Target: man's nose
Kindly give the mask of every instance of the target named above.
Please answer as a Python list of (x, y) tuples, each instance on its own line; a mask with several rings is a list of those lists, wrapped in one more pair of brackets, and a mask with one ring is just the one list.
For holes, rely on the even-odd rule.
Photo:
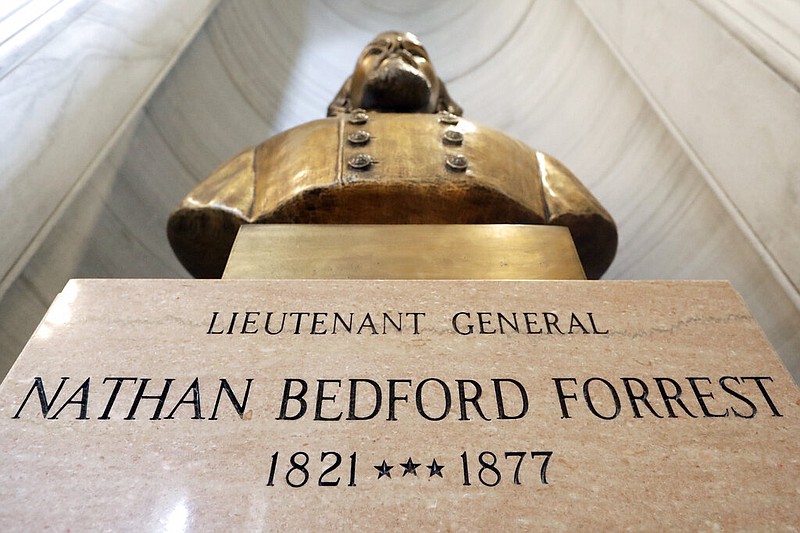
[(395, 54), (402, 50), (402, 44), (400, 40), (398, 39), (391, 39), (389, 42), (389, 47), (387, 52), (390, 54)]

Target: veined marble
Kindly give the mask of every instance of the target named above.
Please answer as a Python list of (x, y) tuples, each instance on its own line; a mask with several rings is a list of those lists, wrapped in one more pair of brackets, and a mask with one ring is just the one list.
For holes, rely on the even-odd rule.
[(661, 530), (790, 531), (800, 522), (800, 392), (727, 281), (247, 280), (114, 280), (70, 280), (0, 388), (0, 531), (358, 531)]
[[(656, 110), (684, 145), (687, 153), (726, 207), (730, 218), (736, 222), (799, 308), (800, 306), (800, 152), (797, 148), (800, 129), (800, 92), (796, 83), (800, 69), (800, 34), (776, 20), (775, 10), (785, 12), (787, 23), (800, 20), (800, 8), (787, 3), (785, 10), (776, 9), (781, 3), (772, 3), (763, 9), (762, 18), (747, 22), (741, 15), (761, 11), (755, 3), (744, 1), (715, 2), (683, 0), (651, 0), (612, 4), (587, 0), (578, 1), (643, 89)], [(732, 21), (727, 28), (721, 21)], [(782, 48), (773, 39), (781, 39)], [(776, 32), (770, 38), (765, 32)]]
[(188, 0), (167, 3), (149, 0), (145, 2), (127, 3), (108, 1), (77, 3), (86, 11), (67, 11), (64, 15), (74, 16), (66, 27), (60, 28), (61, 20), (51, 21), (59, 30), (43, 44), (37, 36), (18, 45), (15, 38), (4, 42), (0, 102), (3, 118), (0, 128), (0, 223), (4, 229), (0, 237), (0, 295), (13, 283), (28, 260), (71, 204), (75, 194), (103, 161), (151, 91), (205, 18), (213, 2)]
[(754, 54), (780, 76), (800, 88), (800, 3), (793, 0), (773, 0), (766, 2), (758, 0), (695, 0), (696, 4), (703, 9)]
[[(607, 279), (731, 279), (796, 379), (800, 379), (800, 316), (791, 287), (775, 273), (775, 264), (794, 267), (783, 239), (796, 239), (796, 212), (785, 198), (774, 199), (776, 189), (791, 192), (790, 159), (770, 159), (769, 153), (781, 154), (786, 143), (797, 144), (800, 129), (785, 130), (776, 145), (748, 152), (754, 159), (728, 177), (730, 161), (712, 171), (710, 162), (723, 153), (714, 151), (741, 117), (743, 134), (751, 141), (772, 128), (743, 120), (751, 116), (748, 106), (733, 106), (726, 121), (701, 120), (701, 140), (690, 145), (674, 126), (673, 115), (664, 112), (639, 74), (610, 49), (582, 10), (613, 12), (620, 3), (596, 7), (554, 0), (488, 2), (462, 1), (384, 3), (364, 0), (295, 2), (243, 0), (221, 3), (155, 92), (127, 109), (131, 126), (92, 167), (80, 166), (71, 197), (55, 201), (59, 188), (47, 181), (53, 171), (44, 139), (24, 154), (40, 154), (44, 162), (28, 162), (31, 178), (15, 181), (20, 191), (4, 200), (19, 213), (34, 201), (62, 206), (35, 239), (26, 242), (20, 229), (1, 247), (28, 251), (9, 278), (10, 289), (0, 304), (1, 358), (9, 365), (36, 324), (35, 318), (70, 277), (173, 277), (186, 275), (172, 255), (162, 230), (169, 212), (197, 181), (243, 148), (300, 123), (323, 117), (328, 103), (351, 70), (362, 45), (376, 33), (391, 28), (416, 32), (429, 50), (440, 75), (468, 118), (501, 130), (561, 159), (607, 207), (620, 226), (620, 248)], [(747, 177), (746, 168), (765, 183), (756, 208), (737, 218), (731, 208), (734, 195), (716, 184)], [(758, 85), (748, 88), (763, 101), (786, 94), (783, 85)], [(84, 123), (66, 144), (78, 157), (91, 128)], [(679, 56), (695, 56), (708, 38), (687, 37)], [(696, 94), (690, 78), (671, 77), (673, 93)], [(68, 132), (77, 115), (68, 105), (53, 131)], [(132, 77), (149, 59), (130, 55)], [(30, 101), (47, 98), (32, 85), (24, 93)], [(666, 32), (652, 22), (664, 42), (683, 34)], [(107, 128), (99, 111), (92, 120), (94, 129)], [(59, 154), (75, 173), (75, 163), (63, 149)], [(48, 76), (66, 76), (54, 62)], [(116, 93), (114, 77), (104, 79), (110, 93)], [(102, 101), (96, 108), (109, 112)]]

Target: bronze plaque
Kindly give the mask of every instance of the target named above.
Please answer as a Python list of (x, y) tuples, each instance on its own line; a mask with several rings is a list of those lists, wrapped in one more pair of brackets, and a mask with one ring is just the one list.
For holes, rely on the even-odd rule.
[(434, 529), (447, 530), (528, 529), (593, 530), (790, 530), (800, 525), (800, 393), (739, 298), (727, 282), (446, 281), (287, 281), (81, 280), (67, 284), (0, 388), (0, 530), (111, 530)]
[(586, 279), (568, 228), (555, 226), (498, 224), (494, 225), (361, 225), (266, 224), (242, 226), (238, 233), (223, 275), (224, 279), (579, 279)]

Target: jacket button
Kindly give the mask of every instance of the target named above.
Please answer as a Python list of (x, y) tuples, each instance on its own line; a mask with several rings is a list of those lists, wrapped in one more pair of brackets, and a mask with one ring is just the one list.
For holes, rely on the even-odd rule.
[(348, 166), (353, 169), (358, 170), (363, 170), (371, 166), (374, 162), (371, 156), (367, 154), (358, 154), (348, 159)]
[(358, 108), (360, 109), (353, 109), (347, 121), (352, 124), (359, 125), (364, 124), (368, 121), (369, 117), (365, 110)]
[(369, 132), (362, 130), (350, 133), (347, 137), (348, 143), (355, 145), (363, 145), (368, 143), (371, 137)]
[(460, 154), (454, 155), (448, 155), (446, 159), (446, 165), (450, 170), (461, 172), (465, 171), (468, 165), (468, 160), (464, 155)]
[(457, 145), (461, 145), (463, 143), (464, 137), (462, 133), (456, 130), (448, 129), (443, 133), (442, 139), (445, 144)]
[(452, 125), (456, 125), (459, 121), (459, 117), (452, 113), (446, 111), (442, 111), (439, 115), (438, 121), (443, 124)]

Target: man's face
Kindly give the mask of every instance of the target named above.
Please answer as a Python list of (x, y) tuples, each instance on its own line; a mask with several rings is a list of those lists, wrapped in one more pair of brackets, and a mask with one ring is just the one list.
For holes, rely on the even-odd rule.
[(439, 95), (439, 82), (427, 53), (415, 36), (411, 33), (387, 32), (379, 35), (362, 51), (351, 79), (351, 107), (398, 112), (434, 112)]

